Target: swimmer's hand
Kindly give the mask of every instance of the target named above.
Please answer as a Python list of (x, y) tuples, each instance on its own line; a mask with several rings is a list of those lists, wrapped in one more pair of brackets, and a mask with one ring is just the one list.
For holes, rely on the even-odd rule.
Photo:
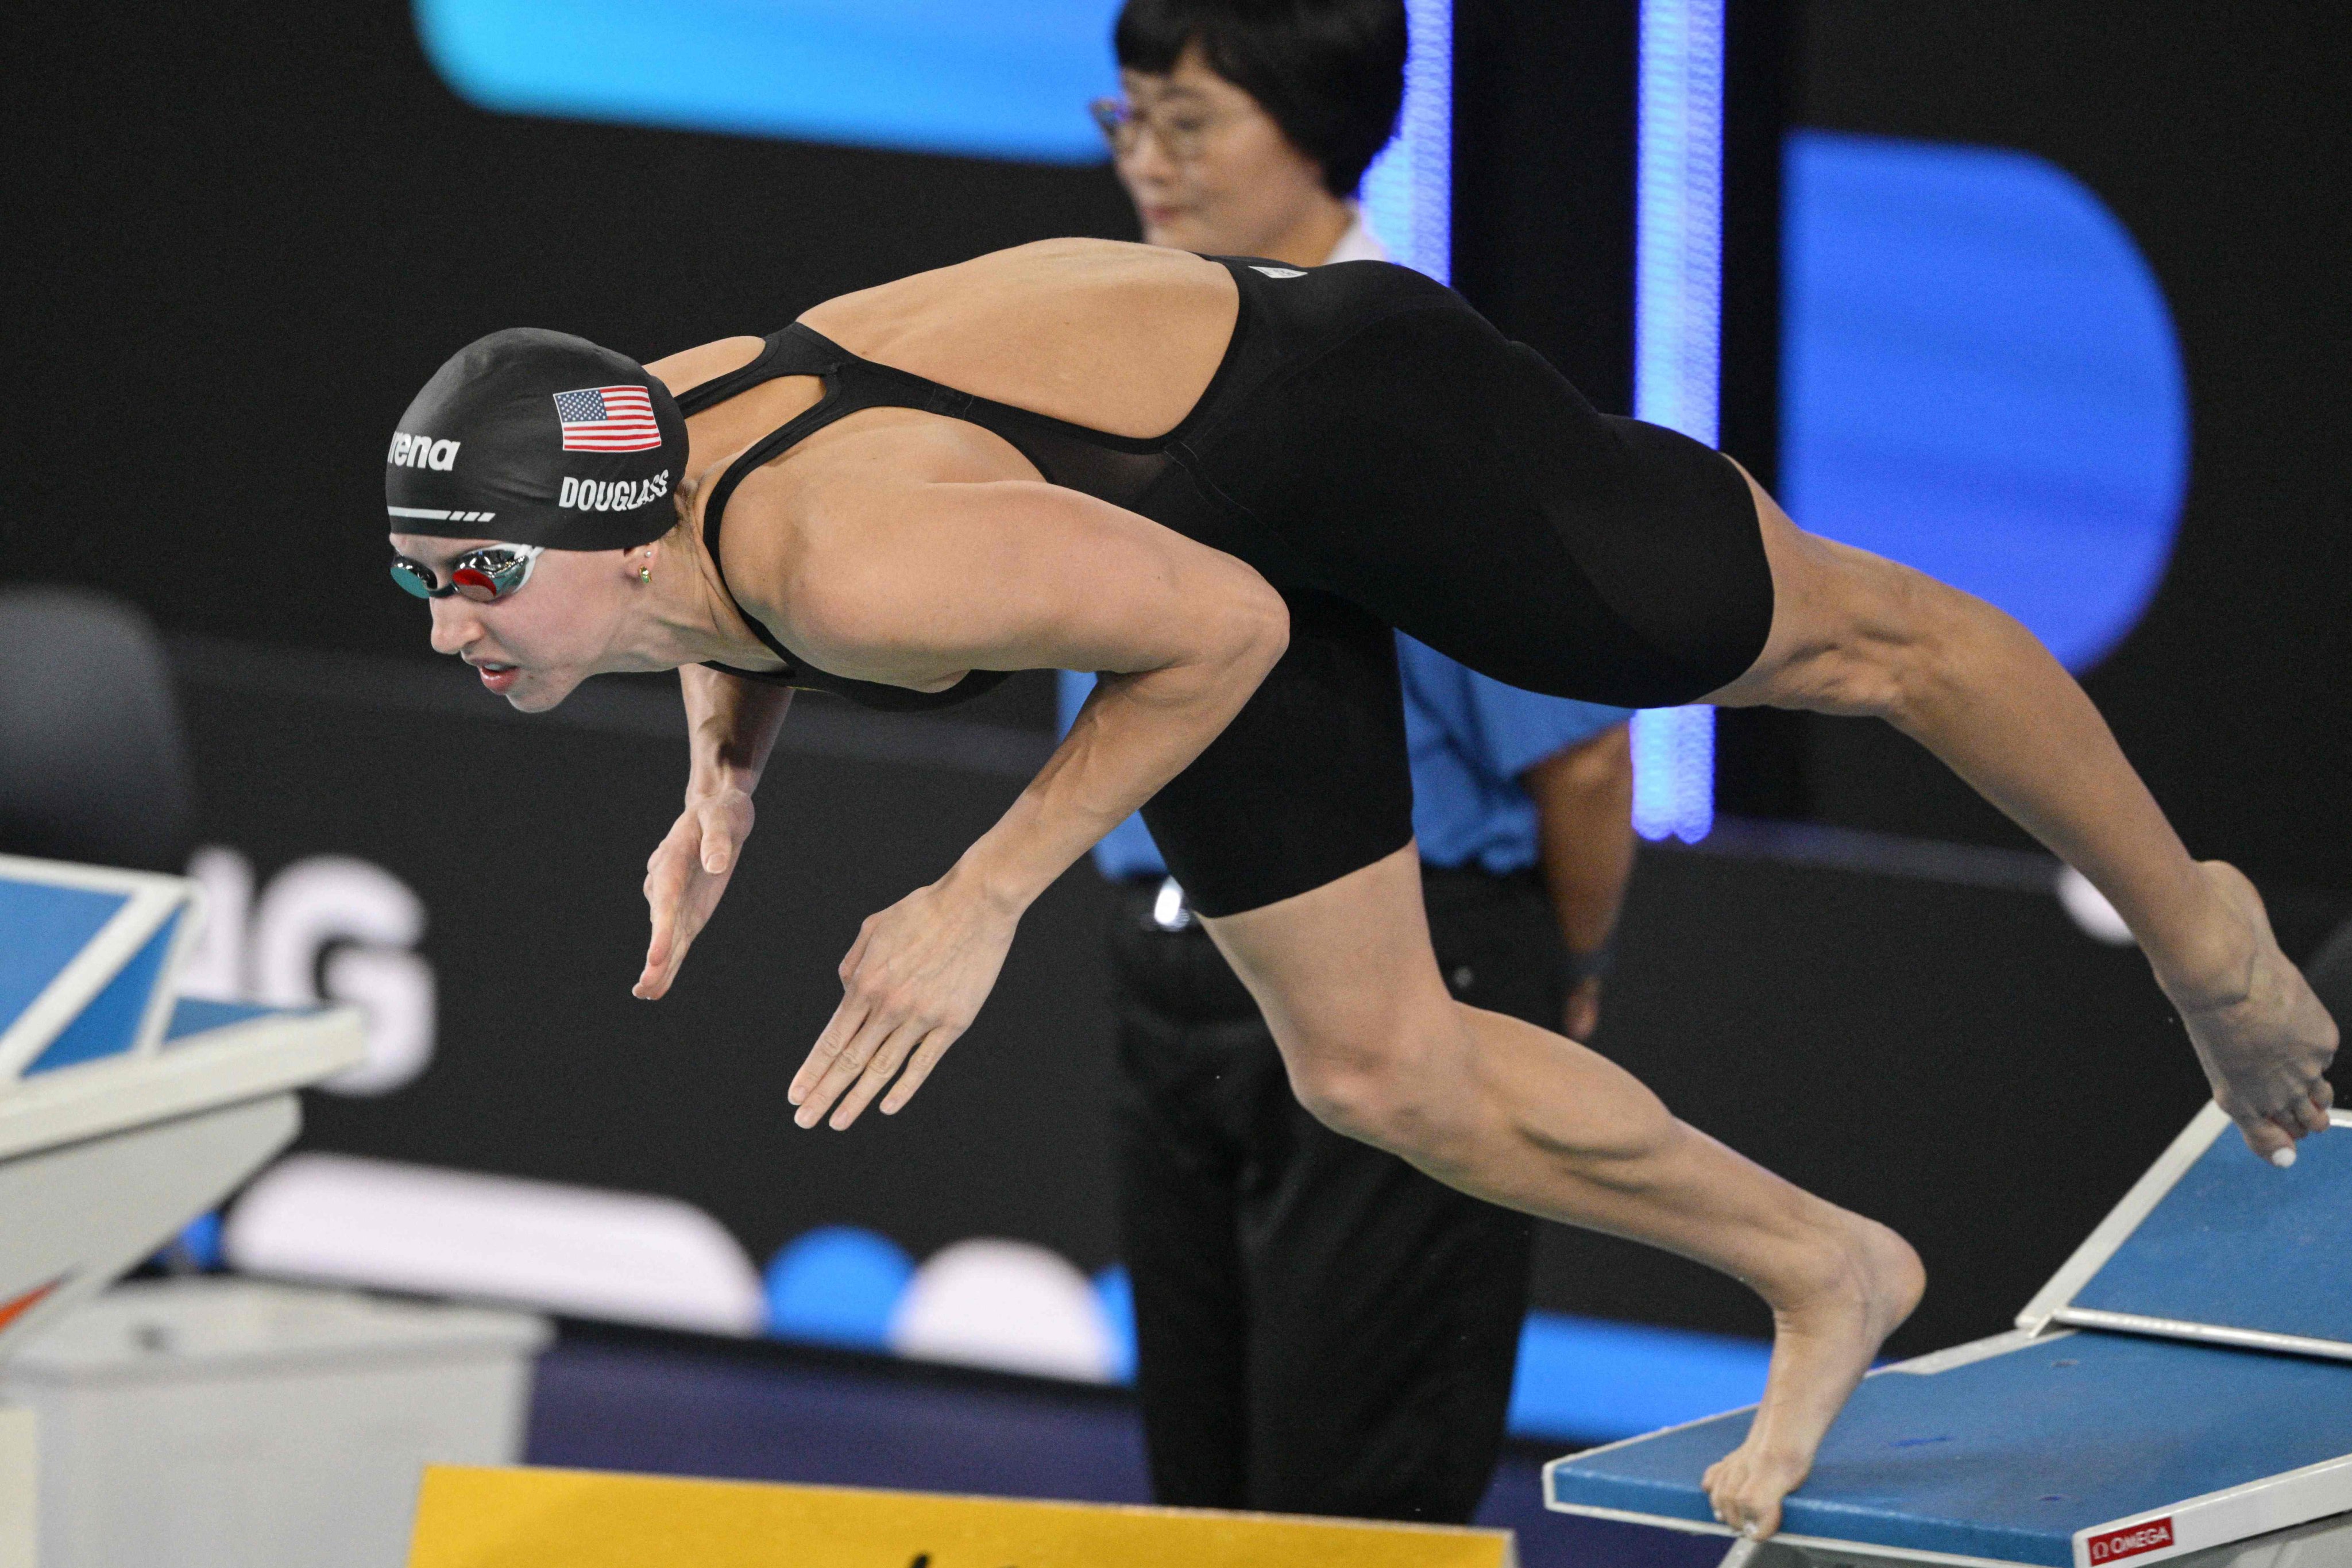
[(2327, 1129), (2334, 1090), (2325, 1076), (2338, 1047), (2338, 1029), (2303, 976), (2277, 946), (2260, 897), (2245, 876), (2221, 861), (2201, 863), (2225, 907), (2245, 921), (2254, 941), (2247, 976), (2230, 996), (2173, 995), (2220, 1107), (2232, 1118), (2254, 1154), (2273, 1163), (2291, 1163), (2295, 1141)]
[(639, 999), (656, 1000), (667, 993), (695, 938), (708, 922), (727, 887), (755, 819), (751, 794), (729, 784), (690, 795), (680, 816), (648, 860), (644, 889), (649, 908), (651, 936), (645, 967), (632, 992)]
[(832, 1110), (829, 1124), (835, 1131), (848, 1127), (897, 1077), (880, 1110), (893, 1115), (911, 1099), (946, 1051), (969, 1026), (993, 987), (1018, 924), (1020, 911), (990, 896), (974, 877), (959, 869), (866, 920), (838, 972), (845, 995), (788, 1089), (798, 1127), (812, 1128)]

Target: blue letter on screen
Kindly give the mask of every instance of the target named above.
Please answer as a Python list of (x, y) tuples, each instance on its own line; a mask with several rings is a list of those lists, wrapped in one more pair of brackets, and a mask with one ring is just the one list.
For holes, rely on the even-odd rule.
[(2092, 191), (2050, 163), (2019, 152), (1806, 132), (1789, 140), (1781, 489), (1802, 526), (1918, 567), (2009, 610), (2078, 671), (2107, 654), (2142, 615), (2166, 569), (2188, 480), (2189, 417), (2180, 357), (2160, 287), (2126, 231)]
[(415, 0), (415, 23), (427, 57), (452, 89), (475, 106), (499, 111), (1048, 162), (1100, 162), (1108, 153), (1085, 104), (1118, 87), (1108, 38), (1119, 0)]

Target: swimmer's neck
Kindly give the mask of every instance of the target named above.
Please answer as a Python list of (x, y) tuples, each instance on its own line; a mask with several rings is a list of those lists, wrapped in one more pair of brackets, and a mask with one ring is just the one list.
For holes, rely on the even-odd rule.
[(727, 591), (704, 544), (692, 502), (698, 485), (691, 479), (677, 490), (681, 524), (641, 552), (629, 552), (629, 562), (642, 568), (635, 605), (597, 666), (597, 673), (658, 673), (692, 664), (720, 663), (755, 670), (779, 667), (778, 658), (757, 637)]

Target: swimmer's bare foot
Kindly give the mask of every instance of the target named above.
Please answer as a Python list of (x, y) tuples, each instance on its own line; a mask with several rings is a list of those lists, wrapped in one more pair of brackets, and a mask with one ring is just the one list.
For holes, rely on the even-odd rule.
[(2325, 1075), (2339, 1042), (2336, 1025), (2275, 941), (2261, 898), (2249, 879), (2229, 864), (2210, 860), (2200, 865), (2226, 909), (2242, 921), (2252, 948), (2247, 966), (2221, 994), (2197, 995), (2168, 985), (2220, 1106), (2230, 1114), (2256, 1154), (2274, 1160), (2303, 1136), (2326, 1130), (2333, 1092)]
[(1766, 1392), (1745, 1442), (1706, 1472), (1703, 1482), (1719, 1521), (1748, 1534), (1769, 1535), (1780, 1528), (1782, 1499), (1804, 1480), (1822, 1440), (1885, 1339), (1914, 1310), (1925, 1287), (1925, 1270), (1913, 1248), (1890, 1228), (1842, 1211), (1819, 1277), (1801, 1298), (1775, 1307), (1775, 1338)]

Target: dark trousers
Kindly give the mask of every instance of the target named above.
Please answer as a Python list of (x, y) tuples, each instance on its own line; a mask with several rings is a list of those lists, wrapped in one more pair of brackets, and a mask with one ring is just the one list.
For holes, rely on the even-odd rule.
[[(1136, 1305), (1139, 1386), (1155, 1496), (1163, 1504), (1450, 1522), (1466, 1521), (1485, 1491), (1500, 1447), (1528, 1289), (1533, 1222), (1444, 1186), (1391, 1155), (1329, 1131), (1298, 1107), (1275, 1045), (1247, 994), (1197, 924), (1167, 932), (1152, 918), (1156, 879), (1121, 888), (1111, 930), (1120, 1071), (1115, 1132), (1120, 1226)], [(1429, 869), (1424, 887), (1441, 969), (1458, 999), (1556, 1028), (1566, 999), (1562, 952), (1552, 911), (1535, 878)]]

